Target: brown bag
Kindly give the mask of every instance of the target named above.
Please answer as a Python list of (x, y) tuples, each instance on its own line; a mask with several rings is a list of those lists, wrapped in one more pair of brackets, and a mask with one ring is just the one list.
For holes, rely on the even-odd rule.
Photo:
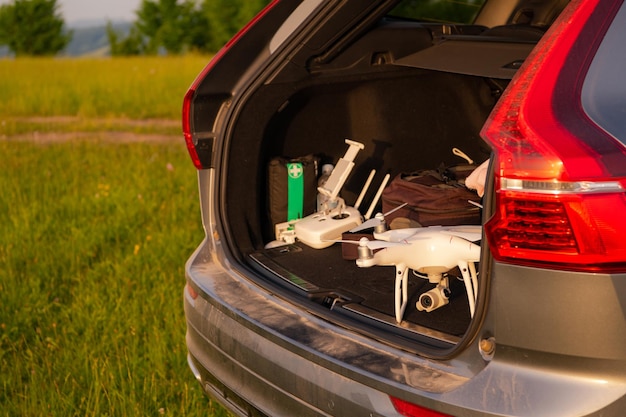
[[(386, 213), (407, 202), (407, 205), (386, 216), (386, 224), (391, 224), (394, 219), (399, 217), (406, 218), (418, 222), (421, 226), (444, 225), (481, 224), (481, 209), (467, 201), (473, 201), (480, 204), (480, 199), (476, 193), (466, 188), (463, 184), (463, 179), (466, 175), (458, 179), (453, 175), (447, 175), (441, 170), (426, 170), (408, 174), (398, 174), (383, 191), (382, 198), (383, 213)], [(466, 169), (467, 175), (472, 170)]]

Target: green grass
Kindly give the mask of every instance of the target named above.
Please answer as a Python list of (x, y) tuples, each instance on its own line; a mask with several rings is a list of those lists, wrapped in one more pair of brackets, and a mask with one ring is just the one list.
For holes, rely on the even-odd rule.
[(158, 57), (101, 58), (64, 59), (36, 58), (0, 59), (0, 113), (3, 117), (62, 116), (77, 116), (83, 118), (108, 118), (112, 117), (138, 119), (158, 118), (179, 119), (184, 95), (191, 83), (210, 59), (206, 56), (188, 55), (184, 56)]
[[(183, 309), (184, 263), (203, 237), (198, 202), (196, 174), (182, 141), (115, 143), (108, 132), (152, 133), (162, 135), (180, 135), (180, 109), (185, 91), (209, 58), (190, 56), (116, 59), (0, 59), (0, 152), (3, 168), (0, 172), (0, 377), (0, 416), (226, 416), (225, 410), (205, 397), (186, 363), (185, 324)], [(64, 142), (26, 140), (35, 133), (82, 132), (77, 136), (64, 136)]]
[(0, 141), (3, 168), (0, 172), (0, 366), (0, 416), (119, 416), (170, 415), (174, 416), (225, 415), (225, 411), (205, 398), (187, 366), (184, 338), (185, 326), (182, 305), (185, 261), (202, 238), (195, 174), (183, 143), (155, 144), (145, 143), (115, 144), (95, 140), (41, 145), (27, 142)]

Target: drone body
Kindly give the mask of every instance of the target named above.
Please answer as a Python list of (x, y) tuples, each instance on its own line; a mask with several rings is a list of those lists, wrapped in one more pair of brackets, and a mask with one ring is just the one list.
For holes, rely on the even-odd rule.
[(384, 247), (375, 253), (371, 259), (357, 260), (357, 265), (363, 267), (375, 265), (395, 265), (404, 264), (409, 268), (424, 274), (441, 274), (447, 272), (457, 266), (459, 259), (475, 262), (479, 261), (481, 247), (465, 239), (442, 231), (438, 229), (432, 230), (428, 227), (419, 229), (410, 236), (401, 240), (386, 240), (381, 238), (381, 234), (375, 234), (376, 239), (392, 243), (390, 246)]
[[(419, 273), (427, 275), (430, 282), (437, 284), (435, 292), (429, 295), (423, 293), (417, 306), (419, 310), (431, 311), (447, 303), (447, 279), (442, 275), (458, 266), (461, 271), (467, 292), (471, 316), (474, 314), (477, 285), (477, 280), (474, 262), (480, 261), (480, 247), (470, 240), (480, 240), (480, 226), (464, 226), (450, 227), (434, 226), (414, 229), (400, 229), (374, 234), (376, 241), (370, 241), (364, 238), (359, 242), (359, 257), (356, 261), (357, 266), (364, 267), (391, 265), (396, 266), (395, 295), (395, 313), (397, 322), (401, 323), (408, 300), (408, 270), (411, 269)], [(376, 253), (371, 252), (379, 248)]]

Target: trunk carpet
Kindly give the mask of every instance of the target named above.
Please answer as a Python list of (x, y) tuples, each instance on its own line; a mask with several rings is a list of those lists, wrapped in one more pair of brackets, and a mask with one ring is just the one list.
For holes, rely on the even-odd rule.
[[(394, 302), (395, 266), (376, 266), (368, 268), (359, 268), (356, 263), (342, 258), (341, 245), (337, 244), (325, 249), (314, 249), (296, 242), (298, 249), (287, 252), (277, 248), (262, 251), (265, 255), (286, 271), (324, 290), (328, 290), (354, 300), (361, 300), (362, 305), (395, 318)], [(408, 288), (409, 300), (404, 317), (407, 321), (435, 330), (457, 336), (462, 336), (470, 322), (468, 302), (463, 282), (457, 279), (453, 270), (450, 274), (450, 286), (452, 293), (449, 304), (431, 312), (421, 312), (416, 309), (415, 304), (422, 293), (434, 287), (428, 280), (415, 275), (410, 270)], [(461, 276), (457, 269), (456, 275)]]

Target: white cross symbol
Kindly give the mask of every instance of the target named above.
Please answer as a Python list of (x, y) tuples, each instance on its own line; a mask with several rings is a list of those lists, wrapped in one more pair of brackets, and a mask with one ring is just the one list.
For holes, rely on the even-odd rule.
[(299, 163), (293, 163), (288, 165), (288, 172), (290, 177), (293, 178), (299, 178), (303, 173), (303, 171)]

